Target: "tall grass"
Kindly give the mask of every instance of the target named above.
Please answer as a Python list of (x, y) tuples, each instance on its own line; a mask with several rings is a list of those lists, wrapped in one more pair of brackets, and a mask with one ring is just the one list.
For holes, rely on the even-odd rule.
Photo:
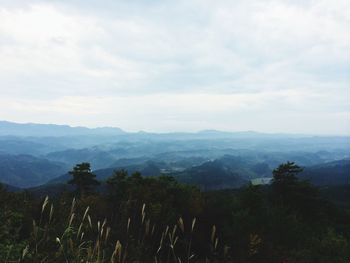
[[(139, 211), (139, 216), (129, 217), (123, 230), (125, 234), (119, 238), (110, 238), (115, 229), (110, 227), (107, 219), (95, 221), (90, 213), (90, 207), (80, 208), (83, 213), (77, 213), (78, 201), (73, 199), (67, 216), (65, 226), (58, 236), (55, 222), (63, 219), (56, 218), (54, 206), (47, 196), (42, 203), (40, 216), (39, 220), (33, 220), (31, 237), (16, 263), (49, 263), (53, 262), (76, 263), (116, 263), (139, 262), (145, 263), (149, 262), (160, 263), (228, 262), (223, 254), (218, 258), (218, 246), (219, 240), (217, 236), (216, 226), (212, 227), (211, 234), (208, 230), (208, 239), (210, 243), (210, 256), (200, 259), (193, 249), (193, 236), (196, 230), (197, 219), (195, 217), (187, 226), (181, 216), (173, 225), (162, 227), (152, 223), (147, 216), (147, 207), (144, 203)], [(3, 263), (10, 263), (8, 256)]]

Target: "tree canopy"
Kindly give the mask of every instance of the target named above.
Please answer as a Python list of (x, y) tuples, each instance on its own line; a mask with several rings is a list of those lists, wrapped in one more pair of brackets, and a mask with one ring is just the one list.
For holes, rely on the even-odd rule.
[(73, 177), (72, 179), (68, 181), (68, 183), (76, 186), (77, 194), (81, 197), (91, 193), (94, 187), (100, 184), (96, 179), (96, 175), (92, 173), (90, 166), (90, 163), (84, 162), (73, 167), (73, 170), (69, 171), (69, 174)]

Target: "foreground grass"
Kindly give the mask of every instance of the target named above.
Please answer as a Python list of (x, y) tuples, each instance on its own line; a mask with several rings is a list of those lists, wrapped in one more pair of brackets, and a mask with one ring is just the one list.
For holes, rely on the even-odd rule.
[(14, 261), (12, 253), (17, 253), (9, 247), (8, 255), (3, 261), (4, 263), (17, 262), (47, 263), (51, 262), (80, 263), (98, 263), (153, 262), (157, 263), (166, 262), (173, 262), (177, 263), (186, 262), (231, 262), (225, 255), (229, 247), (220, 245), (215, 225), (208, 233), (210, 250), (206, 258), (199, 259), (192, 249), (193, 235), (196, 230), (197, 221), (195, 217), (187, 226), (181, 216), (174, 225), (161, 228), (151, 222), (146, 213), (147, 205), (143, 204), (134, 220), (129, 217), (121, 232), (119, 229), (120, 238), (115, 236), (114, 229), (110, 227), (106, 219), (102, 221), (95, 221), (91, 218), (89, 205), (84, 210), (78, 207), (79, 201), (73, 199), (66, 220), (66, 225), (58, 236), (55, 221), (55, 208), (47, 196), (42, 203), (40, 216), (39, 220), (33, 220), (31, 237), (26, 244), (22, 244), (23, 248), (18, 259)]

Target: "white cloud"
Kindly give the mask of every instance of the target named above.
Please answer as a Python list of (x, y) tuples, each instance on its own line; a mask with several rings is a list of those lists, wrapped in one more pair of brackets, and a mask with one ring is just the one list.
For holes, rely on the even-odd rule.
[[(72, 97), (68, 96), (46, 101), (30, 99), (13, 101), (8, 98), (0, 98), (0, 103), (4, 109), (2, 113), (17, 121), (22, 121), (28, 119), (41, 123), (51, 123), (53, 118), (56, 123), (82, 125), (93, 127), (106, 125), (110, 123), (118, 125), (130, 131), (135, 131), (141, 128), (150, 131), (179, 131), (183, 130), (192, 131), (211, 128), (226, 130), (256, 130), (268, 132), (282, 132), (286, 130), (290, 132), (298, 132), (320, 134), (347, 134), (347, 127), (341, 120), (350, 121), (350, 114), (347, 110), (348, 102), (347, 98), (340, 99), (330, 92), (327, 96), (320, 94), (311, 95), (306, 92), (298, 92), (294, 90), (284, 90), (271, 92), (228, 94), (197, 93), (175, 94), (154, 94), (135, 96), (124, 96), (108, 97), (86, 96)], [(336, 104), (345, 106), (343, 111), (332, 110), (332, 105)]]
[[(5, 1), (0, 10), (0, 91), (2, 95), (0, 118), (21, 121), (57, 122), (91, 126), (104, 125), (118, 125), (131, 130), (197, 130), (203, 128), (220, 128), (228, 130), (252, 130), (296, 132), (349, 133), (350, 64), (350, 8), (346, 0), (296, 1), (222, 1), (218, 2), (201, 0), (179, 1), (118, 1), (60, 1), (52, 2), (31, 0), (24, 5), (17, 1)], [(303, 125), (283, 124), (280, 128), (274, 125), (283, 121), (286, 116)]]

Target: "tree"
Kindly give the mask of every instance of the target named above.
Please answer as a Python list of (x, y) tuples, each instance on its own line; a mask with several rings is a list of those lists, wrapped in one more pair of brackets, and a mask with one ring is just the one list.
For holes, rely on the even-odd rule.
[(108, 189), (110, 193), (110, 197), (111, 197), (114, 203), (119, 203), (126, 196), (127, 186), (128, 173), (126, 170), (122, 169), (123, 170), (114, 171), (113, 175), (106, 180), (108, 181), (106, 181)]
[(304, 170), (293, 162), (289, 162), (285, 163), (284, 163), (278, 166), (278, 168), (274, 169), (273, 172), (273, 184), (286, 184), (293, 183), (297, 181), (297, 174), (298, 174)]
[(92, 189), (96, 186), (100, 184), (96, 179), (96, 175), (91, 172), (90, 163), (80, 163), (82, 164), (77, 164), (73, 169), (72, 171), (69, 171), (69, 174), (73, 176), (73, 177), (68, 183), (76, 186), (76, 188), (78, 196), (83, 197), (88, 194), (92, 192)]
[(273, 171), (272, 191), (273, 195), (274, 202), (280, 204), (281, 206), (285, 206), (289, 204), (294, 195), (295, 191), (298, 186), (297, 174), (301, 172), (302, 168), (297, 165), (293, 162), (288, 162), (280, 165), (275, 169)]
[(300, 181), (297, 177), (298, 174), (304, 170), (293, 162), (288, 162), (281, 165), (273, 171), (272, 192), (273, 202), (278, 205), (284, 208), (291, 210), (304, 218), (316, 219), (319, 216), (320, 208), (322, 201), (317, 188), (312, 185), (307, 181)]

